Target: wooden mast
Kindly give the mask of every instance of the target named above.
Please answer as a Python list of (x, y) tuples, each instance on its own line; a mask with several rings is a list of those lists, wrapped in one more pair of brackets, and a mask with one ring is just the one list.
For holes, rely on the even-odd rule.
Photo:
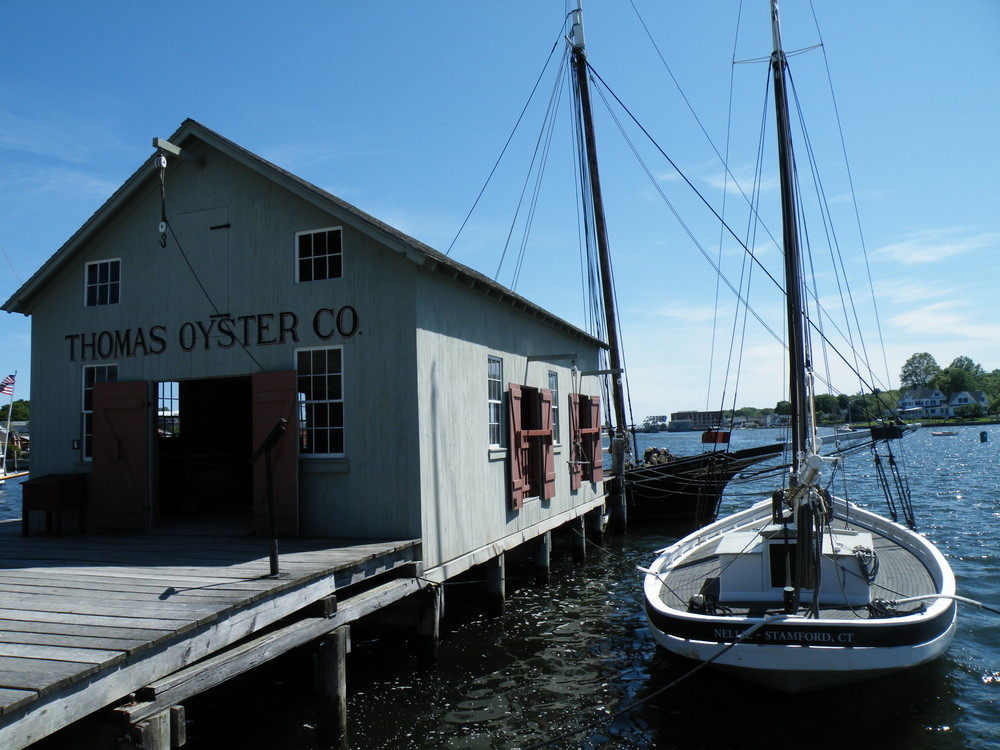
[(615, 308), (607, 230), (599, 172), (588, 77), (582, 14), (582, 0), (577, 0), (577, 7), (572, 14), (572, 62), (575, 73), (583, 126), (596, 238), (599, 259), (611, 374), (611, 393), (615, 422), (611, 429), (610, 439), (612, 483), (612, 521), (623, 529), (626, 521), (626, 508), (622, 483), (627, 423), (625, 415), (624, 396), (622, 381), (622, 366)]
[(792, 484), (796, 483), (802, 468), (799, 464), (807, 449), (812, 447), (809, 438), (809, 411), (807, 401), (806, 369), (807, 363), (801, 272), (801, 256), (797, 223), (797, 205), (794, 176), (794, 156), (792, 148), (785, 74), (787, 61), (781, 45), (777, 0), (771, 0), (773, 51), (771, 58), (776, 112), (783, 234), (786, 311), (788, 332), (789, 372), (792, 433), (793, 468)]

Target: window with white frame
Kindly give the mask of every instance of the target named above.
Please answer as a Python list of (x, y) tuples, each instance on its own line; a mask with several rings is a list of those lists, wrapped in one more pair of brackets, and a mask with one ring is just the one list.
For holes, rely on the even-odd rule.
[(90, 461), (93, 456), (93, 393), (95, 384), (103, 382), (117, 382), (118, 376), (118, 364), (104, 365), (83, 366), (82, 371), (83, 378), (82, 389), (82, 415), (81, 424), (82, 440), (81, 445), (82, 459)]
[(559, 406), (558, 374), (554, 371), (548, 371), (548, 379), (549, 389), (552, 395), (551, 409), (552, 413), (552, 422), (553, 440), (557, 445), (560, 441), (559, 412)]
[(343, 370), (343, 351), (341, 347), (296, 349), (297, 387), (299, 395), (299, 428), (300, 452), (304, 455), (320, 457), (342, 457), (345, 453)]
[(176, 381), (158, 383), (157, 429), (159, 437), (172, 438), (179, 437), (181, 427), (179, 385)]
[(118, 304), (120, 299), (121, 272), (119, 259), (111, 259), (87, 263), (85, 267), (84, 290), (84, 304), (88, 307)]
[(296, 282), (304, 282), (340, 278), (343, 274), (343, 261), (342, 232), (340, 227), (300, 232), (295, 234), (296, 252)]
[(489, 441), (490, 447), (500, 447), (502, 443), (502, 420), (503, 412), (502, 408), (503, 390), (503, 360), (494, 356), (488, 356), (487, 378), (488, 392), (488, 409)]

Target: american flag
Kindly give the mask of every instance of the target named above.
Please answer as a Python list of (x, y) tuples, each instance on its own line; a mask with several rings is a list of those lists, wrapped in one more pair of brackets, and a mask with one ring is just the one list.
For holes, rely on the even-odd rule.
[(13, 396), (14, 390), (15, 378), (13, 374), (9, 375), (0, 382), (0, 394), (9, 395)]

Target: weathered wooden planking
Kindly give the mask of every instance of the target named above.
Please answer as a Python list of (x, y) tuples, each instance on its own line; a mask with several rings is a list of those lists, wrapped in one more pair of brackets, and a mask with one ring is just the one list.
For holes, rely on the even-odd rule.
[(78, 624), (103, 626), (149, 628), (155, 630), (177, 633), (180, 628), (191, 623), (191, 619), (183, 618), (176, 618), (172, 619), (162, 618), (146, 619), (129, 617), (125, 615), (102, 615), (80, 614), (61, 612), (48, 612), (39, 610), (23, 609), (0, 609), (0, 620), (4, 619), (17, 620), (28, 622)]
[(394, 581), (358, 595), (342, 604), (330, 618), (306, 618), (271, 632), (190, 666), (148, 686), (141, 692), (150, 698), (115, 709), (132, 723), (163, 712), (173, 705), (222, 683), (286, 652), (319, 638), (348, 623), (419, 591), (426, 585), (415, 579)]
[(77, 682), (93, 675), (99, 670), (99, 664), (28, 658), (0, 657), (0, 684), (8, 688), (34, 691), (38, 693), (43, 690), (52, 691)]
[[(279, 541), (280, 576), (270, 577), (266, 546), (260, 538), (169, 537), (152, 535), (54, 538), (38, 537), (20, 538), (0, 523), (0, 687), (0, 747), (22, 747), (191, 664), (267, 628), (345, 586), (408, 564), (410, 575), (421, 546), (417, 540), (361, 544), (331, 550), (329, 540)], [(420, 585), (412, 577), (404, 585)], [(91, 660), (108, 657), (97, 665)], [(57, 655), (69, 660), (45, 658)]]
[(34, 700), (37, 696), (36, 691), (26, 690), (20, 690), (8, 688), (0, 688), (0, 717), (5, 713), (17, 710)]
[[(133, 591), (137, 592), (150, 591), (159, 593), (171, 588), (198, 595), (203, 592), (209, 595), (215, 590), (244, 592), (270, 590), (274, 582), (268, 579), (252, 578), (235, 579), (204, 576), (181, 578), (173, 574), (159, 574), (149, 573), (141, 576), (121, 574), (94, 574), (86, 572), (80, 572), (59, 581), (59, 586), (67, 588), (87, 588), (95, 586), (103, 586), (126, 592)], [(51, 573), (43, 573), (34, 569), (4, 570), (2, 586), (13, 585), (49, 585), (53, 582)]]
[(162, 628), (144, 628), (135, 626), (130, 622), (123, 626), (89, 625), (75, 622), (69, 623), (31, 621), (6, 619), (0, 618), (0, 631), (11, 634), (20, 633), (29, 633), (59, 635), (64, 635), (72, 637), (102, 637), (140, 640), (145, 642), (155, 637), (158, 633), (170, 632)]
[(0, 623), (0, 649), (5, 644), (30, 644), (98, 649), (117, 650), (126, 652), (147, 642), (148, 638), (119, 638), (104, 636), (83, 635), (78, 633), (70, 634), (38, 633), (33, 631), (29, 632), (18, 630), (3, 630), (3, 623)]

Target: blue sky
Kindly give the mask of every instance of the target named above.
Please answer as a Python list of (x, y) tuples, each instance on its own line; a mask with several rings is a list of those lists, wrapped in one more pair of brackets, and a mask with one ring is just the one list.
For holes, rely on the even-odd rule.
[[(7, 299), (149, 157), (152, 137), (168, 137), (188, 116), (439, 250), (449, 250), (560, 34), (567, 7), (562, 0), (458, 0), (270, 3), (0, 2), (0, 247), (0, 297)], [(785, 0), (782, 10), (785, 49), (825, 46), (790, 59), (815, 158), (837, 165), (822, 184), (835, 218), (848, 226), (838, 238), (860, 307), (872, 277), (886, 354), (875, 337), (865, 340), (883, 383), (893, 386), (908, 356), (926, 350), (943, 366), (964, 354), (990, 370), (1000, 368), (1000, 323), (994, 313), (1000, 232), (996, 171), (1000, 164), (1000, 43), (1000, 4), (990, 0), (925, 1)], [(637, 139), (646, 160), (640, 168), (607, 112), (597, 104), (598, 135), (634, 416), (732, 405), (770, 406), (783, 397), (783, 353), (755, 318), (745, 328), (740, 386), (723, 384), (737, 306), (724, 286), (716, 297), (715, 272), (687, 236), (689, 230), (736, 286), (741, 259), (668, 165)], [(730, 172), (749, 190), (764, 101), (765, 65), (732, 62), (768, 56), (767, 0), (751, 0), (740, 2), (585, 1), (588, 58), (596, 71), (714, 207), (724, 206), (736, 232), (747, 231), (731, 178), (727, 182), (714, 150), (730, 152)], [(515, 291), (579, 325), (584, 325), (565, 100), (562, 105)], [(520, 238), (499, 263), (541, 119), (538, 107), (531, 107), (493, 181), (450, 252), (458, 260), (511, 286)], [(2, 313), (3, 370), (18, 371), (17, 397), (29, 398), (30, 319)], [(766, 292), (756, 309), (780, 333), (777, 302), (757, 271), (753, 290)], [(829, 83), (833, 86), (855, 197), (850, 199)], [(763, 265), (774, 269), (778, 252), (758, 235), (751, 243)], [(761, 210), (773, 205), (777, 183), (767, 174), (761, 182)], [(680, 228), (660, 196), (661, 190), (689, 223)], [(860, 220), (868, 263), (862, 264), (855, 213)], [(555, 76), (549, 72), (540, 86), (544, 102)], [(769, 118), (765, 146), (775, 138)]]

